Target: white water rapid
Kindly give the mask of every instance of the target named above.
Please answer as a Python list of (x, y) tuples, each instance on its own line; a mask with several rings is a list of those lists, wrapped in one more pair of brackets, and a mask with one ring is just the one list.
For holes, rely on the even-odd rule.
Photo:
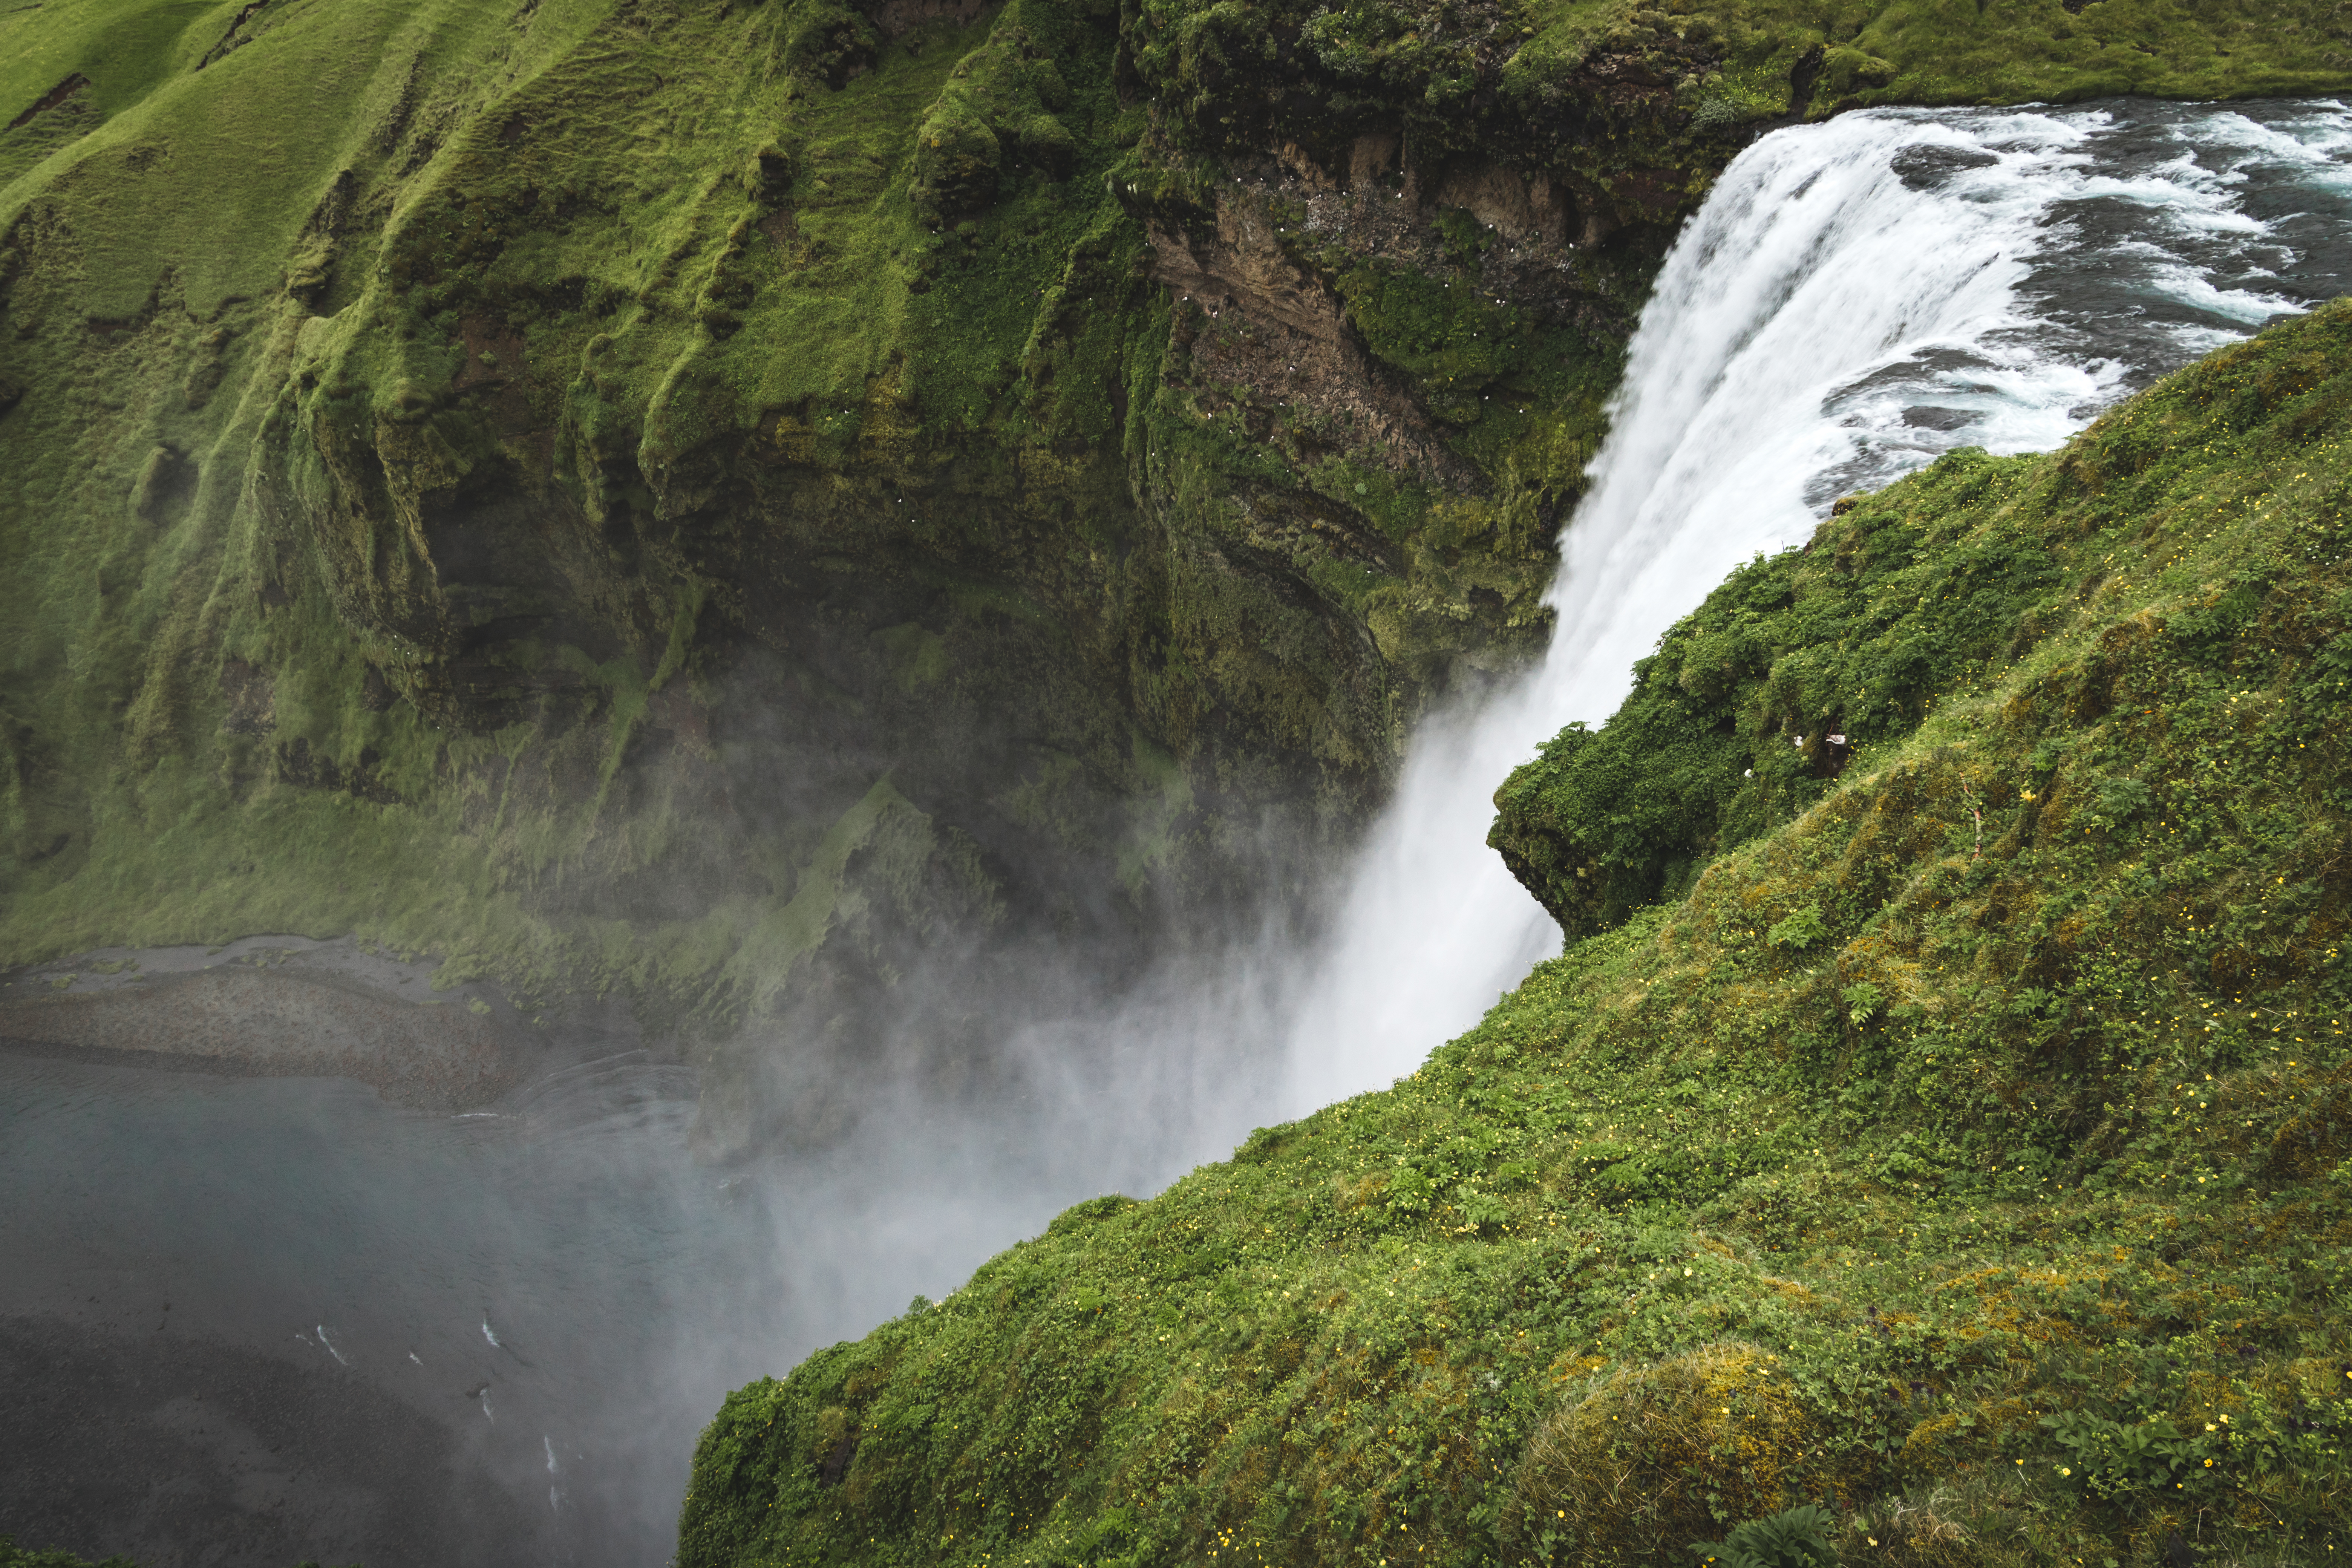
[(1878, 487), (1962, 444), (2002, 453), (2053, 448), (2117, 397), (2278, 314), (2345, 291), (2352, 115), (2333, 100), (2233, 109), (2134, 103), (2057, 111), (1867, 111), (1766, 135), (1735, 160), (1672, 251), (1636, 331), (1612, 428), (1562, 542), (1555, 639), (1541, 667), (1477, 710), (1433, 721), (1417, 739), (1393, 803), (1363, 853), (1290, 1026), (1286, 1113), (1387, 1082), (1466, 1026), (1559, 942), (1559, 931), (1485, 846), (1495, 787), (1569, 721), (1602, 722), (1631, 687), (1631, 666), (1743, 559), (1801, 542), (1840, 494)]

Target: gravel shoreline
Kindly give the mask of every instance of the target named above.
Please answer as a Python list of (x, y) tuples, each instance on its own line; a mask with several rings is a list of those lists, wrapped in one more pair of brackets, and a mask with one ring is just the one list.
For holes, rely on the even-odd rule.
[(269, 1076), (342, 1076), (368, 1084), (391, 1104), (436, 1112), (472, 1109), (498, 1100), (545, 1065), (545, 1040), (495, 987), (471, 984), (436, 994), (430, 981), (437, 963), (379, 952), (352, 942), (263, 936), (208, 949), (108, 950), (0, 975), (0, 1048), (167, 1070)]

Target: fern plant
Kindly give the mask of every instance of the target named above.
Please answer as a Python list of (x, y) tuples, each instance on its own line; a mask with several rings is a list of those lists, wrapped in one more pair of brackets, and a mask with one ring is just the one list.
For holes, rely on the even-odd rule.
[(1691, 1549), (1710, 1568), (1836, 1568), (1839, 1559), (1829, 1537), (1835, 1520), (1829, 1510), (1817, 1504), (1802, 1504), (1772, 1516), (1738, 1524), (1719, 1542), (1695, 1542)]

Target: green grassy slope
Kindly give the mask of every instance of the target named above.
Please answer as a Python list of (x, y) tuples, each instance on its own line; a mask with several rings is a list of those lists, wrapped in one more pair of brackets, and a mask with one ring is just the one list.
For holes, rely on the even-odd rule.
[[(2168, 0), (2010, 0), (1982, 6), (1970, 0), (1536, 0), (1521, 5), (1442, 5), (1421, 0), (1360, 0), (1335, 7), (1288, 0), (1243, 10), (1205, 0), (1146, 0), (1133, 45), (1139, 72), (1213, 135), (1328, 137), (1359, 119), (1402, 113), (1439, 144), (1460, 144), (1481, 123), (1511, 116), (1579, 118), (1596, 112), (1579, 76), (1607, 82), (1601, 115), (1636, 103), (1645, 89), (1665, 88), (1710, 123), (1795, 113), (1817, 116), (1872, 104), (2061, 101), (2133, 93), (2189, 99), (2285, 95), (2333, 89), (2352, 58), (2352, 31), (2331, 5), (2297, 0), (2232, 0), (2191, 7)], [(1305, 89), (1249, 99), (1229, 91), (1235, 81), (1274, 65)]]
[[(960, 1291), (730, 1396), (702, 1440), (681, 1525), (680, 1563), (1673, 1563), (1729, 1524), (1820, 1498), (1845, 1563), (2325, 1563), (2342, 1551), (2352, 1417), (2352, 998), (2345, 981), (2352, 629), (2352, 304), (2338, 304), (2218, 354), (2114, 411), (2056, 455), (1999, 459), (1964, 451), (1841, 512), (1804, 549), (1748, 568), (1669, 638), (1624, 714), (1641, 748), (1686, 743), (1681, 805), (1625, 832), (1641, 854), (1704, 863), (1672, 899), (1568, 905), (1584, 935), (1399, 1085), (1270, 1130), (1148, 1203), (1097, 1199), (989, 1263)], [(1551, 866), (1608, 850), (1580, 762), (1624, 741), (1615, 721), (1513, 783), (1496, 836), (1550, 843)], [(1845, 714), (1860, 745), (1833, 780), (1773, 773), (1786, 727)]]
[[(1800, 58), (1819, 47), (1810, 108), (1814, 114), (1879, 103), (2059, 102), (2126, 93), (2195, 99), (2286, 95), (2326, 89), (2351, 57), (2343, 19), (2328, 5), (2277, 6), (2258, 2), (2186, 6), (2170, 0), (2015, 0), (1994, 7), (1963, 0), (1887, 0), (1878, 4), (1761, 1), (1739, 5), (1675, 3), (1648, 8), (1651, 26), (1706, 37), (1723, 52), (1715, 95), (1730, 100), (1775, 91)], [(1640, 37), (1641, 7), (1618, 0), (1540, 2), (1528, 7), (1535, 32), (1527, 52), (1535, 58), (1587, 47), (1595, 37)]]
[(1655, 655), (1637, 664), (1634, 689), (1601, 731), (1572, 724), (1502, 784), (1490, 843), (1573, 939), (1619, 923), (1634, 910), (1685, 892), (1712, 856), (1823, 799), (1856, 754), (1878, 754), (1912, 734), (1958, 679), (2016, 657), (2046, 631), (2050, 599), (2064, 571), (2039, 538), (2015, 531), (1988, 534), (1970, 529), (1967, 504), (1989, 481), (1985, 464), (1954, 458), (1911, 480), (1913, 504), (1898, 513), (1844, 500), (1801, 556), (1757, 561), (1735, 573), (1697, 612), (1665, 633)]

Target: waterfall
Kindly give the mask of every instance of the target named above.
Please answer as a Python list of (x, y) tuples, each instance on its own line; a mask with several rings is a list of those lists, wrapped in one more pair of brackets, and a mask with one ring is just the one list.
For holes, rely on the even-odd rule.
[(2230, 109), (2131, 102), (2064, 110), (1870, 110), (1768, 134), (1735, 158), (1670, 253), (1638, 323), (1609, 435), (1562, 540), (1555, 638), (1542, 665), (1482, 708), (1427, 724), (1346, 889), (1338, 927), (1317, 956), (1288, 1033), (1286, 1112), (1385, 1083), (1466, 1026), (1560, 941), (1558, 930), (1485, 846), (1494, 789), (1567, 722), (1601, 723), (1631, 688), (1631, 666), (1742, 560), (1801, 542), (1840, 494), (1879, 487), (1963, 444), (2003, 453), (2053, 448), (2111, 402), (2268, 319), (2341, 292), (2352, 217), (2352, 115), (2333, 100)]

